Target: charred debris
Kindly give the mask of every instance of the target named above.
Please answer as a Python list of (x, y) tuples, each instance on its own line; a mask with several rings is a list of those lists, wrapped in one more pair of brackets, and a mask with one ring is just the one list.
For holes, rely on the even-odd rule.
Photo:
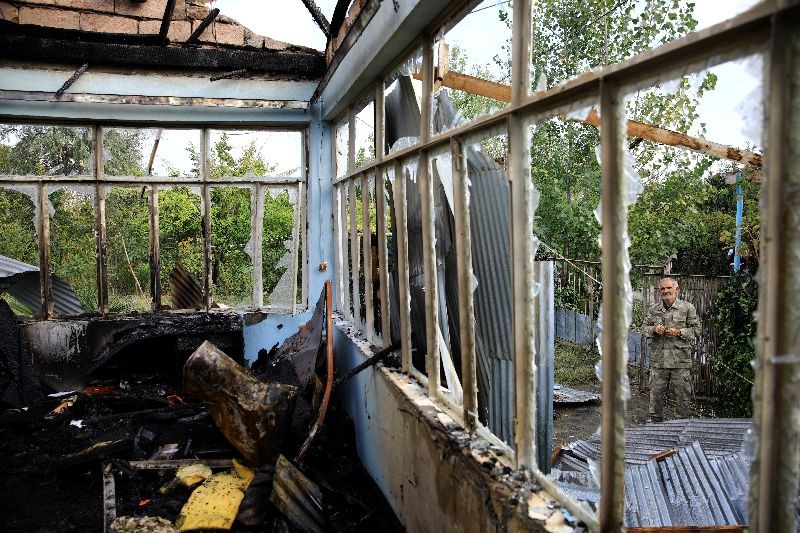
[[(357, 458), (352, 423), (335, 404), (330, 283), (326, 284), (311, 319), (281, 345), (262, 350), (250, 369), (244, 361), (241, 326), (207, 335), (226, 347), (226, 352), (198, 331), (158, 337), (158, 342), (125, 342), (126, 334), (115, 337), (126, 346), (105, 357), (116, 340), (110, 339), (103, 359), (74, 381), (83, 384), (68, 392), (52, 392), (32, 360), (25, 334), (7, 305), (0, 301), (1, 355), (0, 465), (2, 469), (0, 516), (3, 531), (184, 531), (207, 530), (258, 531), (365, 531), (379, 528), (402, 532), (402, 527)], [(168, 347), (161, 367), (153, 367), (151, 355), (159, 344)]]

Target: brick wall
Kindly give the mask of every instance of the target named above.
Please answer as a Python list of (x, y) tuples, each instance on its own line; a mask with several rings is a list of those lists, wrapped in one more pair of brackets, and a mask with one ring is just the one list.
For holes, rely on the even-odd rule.
[[(147, 0), (140, 2), (129, 0), (0, 0), (0, 19), (21, 24), (104, 33), (154, 35), (159, 33), (167, 0)], [(206, 29), (199, 38), (199, 44), (206, 47), (221, 45), (227, 47), (267, 48), (281, 50), (287, 48), (288, 44), (256, 35), (231, 18), (220, 15)], [(177, 46), (185, 41), (209, 13), (209, 7), (201, 0), (176, 0), (167, 39)]]

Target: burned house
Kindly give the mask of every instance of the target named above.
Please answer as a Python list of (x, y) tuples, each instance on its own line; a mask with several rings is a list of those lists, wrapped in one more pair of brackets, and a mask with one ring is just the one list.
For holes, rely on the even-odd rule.
[[(217, 440), (193, 431), (194, 449), (182, 442), (183, 462), (209, 451), (208, 468), (233, 468), (223, 482), (242, 493), (261, 478), (246, 467), (272, 464), (266, 494), (298, 530), (325, 529), (323, 511), (300, 513), (278, 489), (300, 486), (307, 502), (322, 493), (296, 466), (275, 456), (279, 446), (299, 453), (324, 425), (325, 406), (335, 402), (352, 420), (357, 457), (403, 528), (412, 531), (615, 531), (627, 527), (746, 527), (759, 531), (790, 531), (798, 528), (798, 266), (800, 227), (798, 199), (798, 5), (792, 1), (764, 0), (719, 13), (703, 28), (671, 10), (658, 20), (676, 21), (674, 32), (653, 30), (659, 45), (620, 48), (607, 36), (620, 8), (633, 23), (621, 33), (640, 40), (650, 3), (559, 2), (501, 2), (502, 72), (492, 80), (466, 72), (454, 45), (469, 16), (495, 7), (493, 2), (339, 0), (330, 14), (302, 0), (327, 41), (325, 52), (260, 35), (200, 0), (23, 0), (0, 2), (0, 216), (6, 229), (0, 262), (8, 382), (3, 429), (19, 445), (24, 406), (35, 400), (66, 413), (73, 405), (46, 392), (78, 391), (94, 424), (113, 426), (108, 404), (131, 400), (91, 400), (102, 378), (146, 374), (167, 378), (171, 386), (141, 393), (149, 402), (132, 417), (184, 423), (204, 422)], [(643, 141), (752, 168), (762, 185), (758, 318), (752, 421), (670, 423), (651, 429), (629, 427), (628, 333), (633, 301), (628, 213), (641, 185), (629, 159)], [(547, 201), (530, 178), (545, 156), (530, 149), (533, 136), (575, 122), (598, 146), (590, 151), (601, 244), (597, 339), (601, 354), (602, 418), (598, 434), (553, 452), (554, 265), (536, 252), (549, 244), (534, 220)], [(679, 77), (745, 61), (758, 89), (757, 105), (738, 111), (759, 134), (746, 146), (627, 117), (631, 95)], [(156, 432), (142, 426), (85, 449), (53, 458), (60, 439), (82, 429), (76, 419), (50, 434), (50, 472), (122, 457), (130, 468), (174, 469), (188, 462), (157, 463)], [(307, 391), (300, 428), (284, 411), (226, 405), (240, 386), (273, 407), (288, 400), (302, 384)], [(557, 37), (565, 51), (536, 40), (548, 15), (591, 9), (587, 23)], [(97, 474), (104, 486), (95, 528), (111, 525), (113, 502), (134, 498), (122, 489), (123, 470)], [(246, 446), (253, 434), (232, 422), (239, 407), (292, 437)], [(570, 49), (598, 46), (606, 62), (575, 61), (573, 72), (540, 62), (553, 52), (567, 65)], [(597, 42), (582, 36), (594, 22), (606, 29)], [(593, 198), (577, 177), (571, 195)], [(576, 177), (592, 173), (570, 161)], [(174, 398), (185, 393), (209, 405)]]

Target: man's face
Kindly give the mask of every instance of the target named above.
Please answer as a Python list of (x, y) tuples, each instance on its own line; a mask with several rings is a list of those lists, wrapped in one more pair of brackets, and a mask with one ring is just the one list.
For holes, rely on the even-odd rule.
[(676, 286), (674, 281), (670, 280), (667, 280), (660, 282), (659, 288), (662, 301), (666, 306), (670, 306), (675, 300), (677, 296), (678, 290)]

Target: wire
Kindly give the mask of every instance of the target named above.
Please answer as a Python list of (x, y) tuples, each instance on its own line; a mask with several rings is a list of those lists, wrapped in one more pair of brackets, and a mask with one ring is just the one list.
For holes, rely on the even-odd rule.
[(505, 4), (509, 3), (513, 0), (504, 0), (502, 1), (497, 3), (489, 6), (485, 6), (474, 10), (467, 14), (467, 16), (478, 12), (496, 7)]

